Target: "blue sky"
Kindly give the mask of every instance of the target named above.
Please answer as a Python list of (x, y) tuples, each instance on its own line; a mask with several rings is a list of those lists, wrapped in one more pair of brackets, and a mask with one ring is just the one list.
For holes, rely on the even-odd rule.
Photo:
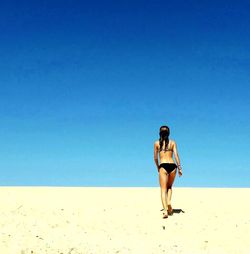
[(175, 186), (186, 187), (250, 187), (249, 111), (250, 81), (250, 48), (249, 11), (250, 5), (247, 1), (54, 1), (11, 1), (1, 4), (0, 13), (0, 81), (1, 85), (0, 102), (0, 185), (91, 186), (159, 186), (158, 175), (153, 159), (153, 144), (158, 138), (158, 128), (166, 123), (171, 129), (170, 138), (177, 142), (183, 170), (183, 178), (176, 178)]

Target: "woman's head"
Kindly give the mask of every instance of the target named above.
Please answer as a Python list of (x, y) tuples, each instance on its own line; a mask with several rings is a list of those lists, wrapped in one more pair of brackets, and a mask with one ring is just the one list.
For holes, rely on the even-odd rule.
[(170, 130), (169, 127), (164, 125), (165, 126), (161, 126), (159, 132), (160, 137), (159, 140), (160, 146), (160, 150), (162, 149), (163, 145), (163, 141), (165, 141), (165, 147), (168, 147), (169, 139)]
[(161, 125), (159, 132), (160, 138), (165, 139), (169, 137), (170, 131), (169, 127), (164, 125), (162, 127)]

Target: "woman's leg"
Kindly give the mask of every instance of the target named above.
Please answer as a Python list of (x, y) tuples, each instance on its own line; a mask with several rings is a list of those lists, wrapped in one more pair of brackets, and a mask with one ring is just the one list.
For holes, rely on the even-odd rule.
[(167, 192), (168, 175), (166, 172), (164, 168), (160, 168), (159, 171), (159, 179), (161, 190), (161, 199), (163, 207), (165, 210), (166, 212), (168, 208), (167, 207), (167, 196), (166, 198)]
[(167, 199), (168, 209), (171, 214), (172, 211), (171, 203), (172, 193), (172, 185), (173, 185), (176, 174), (176, 169), (172, 171), (168, 176), (167, 192)]

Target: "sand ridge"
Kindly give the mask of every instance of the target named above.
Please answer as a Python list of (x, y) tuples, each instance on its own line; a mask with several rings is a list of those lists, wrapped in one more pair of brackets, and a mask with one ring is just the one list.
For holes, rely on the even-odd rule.
[(250, 253), (250, 243), (248, 238), (250, 230), (250, 206), (247, 201), (250, 193), (250, 188), (173, 188), (172, 205), (175, 213), (167, 219), (162, 219), (160, 192), (160, 187), (77, 187), (0, 187), (1, 238), (0, 245), (0, 253), (9, 254), (36, 254), (49, 253), (53, 254), (104, 253), (200, 253), (234, 253), (245, 254)]

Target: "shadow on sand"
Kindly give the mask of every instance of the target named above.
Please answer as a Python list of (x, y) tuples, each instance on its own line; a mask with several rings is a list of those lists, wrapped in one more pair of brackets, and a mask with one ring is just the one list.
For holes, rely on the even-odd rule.
[[(181, 213), (185, 213), (185, 211), (181, 209), (173, 209), (173, 215), (175, 213), (179, 213), (177, 214)], [(165, 210), (163, 209), (159, 210), (161, 211)]]
[(185, 213), (185, 211), (181, 209), (173, 209), (173, 213)]

